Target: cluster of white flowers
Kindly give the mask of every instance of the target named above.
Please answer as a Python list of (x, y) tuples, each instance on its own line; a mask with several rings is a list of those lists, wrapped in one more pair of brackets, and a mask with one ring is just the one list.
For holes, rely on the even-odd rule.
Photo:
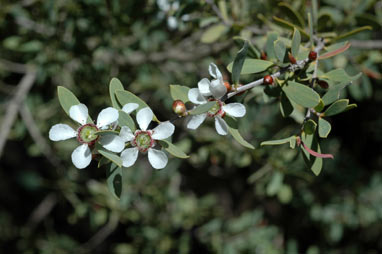
[[(138, 157), (139, 152), (148, 155), (148, 159), (152, 167), (156, 169), (164, 168), (167, 164), (168, 160), (166, 153), (160, 150), (153, 148), (158, 144), (157, 140), (163, 140), (171, 137), (176, 127), (169, 121), (159, 123), (154, 129), (150, 130), (148, 128), (154, 116), (153, 112), (149, 107), (141, 108), (136, 115), (136, 120), (140, 129), (133, 132), (128, 126), (122, 126), (119, 133), (107, 132), (100, 135), (99, 131), (110, 130), (114, 130), (118, 124), (119, 113), (118, 110), (111, 107), (104, 109), (99, 113), (96, 124), (93, 123), (88, 115), (88, 108), (83, 104), (73, 105), (69, 110), (69, 117), (81, 125), (76, 130), (66, 124), (57, 124), (51, 127), (49, 134), (49, 138), (53, 141), (58, 141), (65, 140), (76, 137), (80, 145), (73, 151), (71, 156), (73, 164), (80, 169), (87, 167), (90, 163), (92, 159), (92, 150), (97, 142), (104, 148), (115, 153), (120, 153), (120, 157), (122, 161), (122, 166), (127, 167), (133, 166)], [(221, 99), (227, 92), (222, 75), (215, 64), (211, 63), (209, 67), (209, 73), (214, 79), (211, 81), (205, 78), (198, 82), (198, 88), (193, 88), (189, 90), (188, 97), (191, 102), (197, 105), (205, 104), (209, 101), (214, 101), (217, 103), (207, 112), (199, 115), (195, 115), (190, 118), (187, 124), (188, 129), (197, 129), (206, 118), (208, 116), (215, 119), (215, 127), (218, 134), (223, 135), (228, 135), (228, 127), (223, 118), (227, 114), (233, 117), (243, 117), (247, 111), (242, 103), (233, 103), (225, 104)], [(129, 103), (123, 106), (122, 110), (128, 114), (138, 109), (139, 105), (135, 103)]]

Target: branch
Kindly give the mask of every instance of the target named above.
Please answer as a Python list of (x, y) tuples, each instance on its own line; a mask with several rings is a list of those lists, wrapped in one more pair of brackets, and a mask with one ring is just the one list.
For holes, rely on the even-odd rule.
[(27, 68), (28, 69), (26, 64), (22, 64), (13, 62), (8, 60), (2, 59), (0, 59), (0, 68), (4, 69), (4, 70), (17, 73), (21, 73), (23, 74), (27, 72)]
[(352, 47), (354, 48), (369, 49), (382, 49), (382, 40), (351, 40), (350, 42)]
[[(240, 87), (239, 87), (234, 91), (227, 94), (222, 100), (226, 100), (240, 93), (263, 84), (263, 78), (260, 79), (255, 81), (254, 81)], [(278, 77), (282, 74), (287, 71), (295, 71), (301, 69), (303, 69), (306, 65), (306, 64), (310, 62), (309, 58), (306, 58), (306, 59), (298, 61), (296, 64), (292, 64), (288, 67), (279, 71), (271, 75), (273, 79), (277, 78)], [(324, 44), (322, 40), (320, 40), (319, 39), (317, 47), (313, 50), (318, 53), (316, 54), (318, 55), (320, 51), (324, 48)]]
[(10, 102), (3, 120), (0, 131), (0, 157), (1, 157), (8, 135), (13, 124), (16, 118), (17, 112), (19, 111), (20, 105), (23, 101), (34, 83), (36, 76), (36, 71), (32, 67), (23, 77), (17, 87), (17, 90), (14, 96)]
[(28, 220), (27, 227), (32, 229), (32, 230), (49, 214), (57, 203), (58, 202), (57, 197), (55, 193), (51, 193), (45, 197), (41, 202), (33, 211)]

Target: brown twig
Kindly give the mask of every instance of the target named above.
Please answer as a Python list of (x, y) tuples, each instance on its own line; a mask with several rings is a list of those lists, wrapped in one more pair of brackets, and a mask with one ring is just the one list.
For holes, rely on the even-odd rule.
[(36, 78), (36, 72), (34, 68), (30, 68), (23, 77), (17, 87), (15, 94), (9, 103), (7, 110), (1, 125), (0, 134), (0, 157), (1, 157), (8, 135), (13, 124), (15, 120), (21, 104), (26, 96), (33, 85)]
[(30, 216), (28, 220), (27, 227), (33, 230), (52, 210), (57, 203), (58, 202), (56, 193), (51, 193), (45, 197), (41, 202), (33, 211)]

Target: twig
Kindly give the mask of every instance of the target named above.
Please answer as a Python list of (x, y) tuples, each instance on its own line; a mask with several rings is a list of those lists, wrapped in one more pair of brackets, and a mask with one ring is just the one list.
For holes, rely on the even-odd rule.
[(23, 121), (29, 133), (34, 141), (41, 151), (51, 164), (57, 168), (62, 168), (60, 161), (55, 155), (43, 136), (42, 135), (37, 126), (29, 109), (26, 105), (25, 103), (20, 107), (19, 111)]
[(232, 22), (228, 21), (223, 15), (219, 9), (216, 5), (213, 0), (205, 0), (207, 4), (209, 4), (212, 8), (213, 10), (216, 14), (223, 22), (225, 25), (230, 26), (232, 25)]
[(117, 213), (116, 212), (112, 212), (110, 216), (110, 218), (107, 224), (102, 227), (95, 235), (84, 244), (80, 247), (80, 249), (77, 253), (89, 252), (99, 245), (115, 230), (118, 225), (119, 217)]
[(382, 49), (382, 40), (351, 40), (350, 42), (352, 47), (354, 48), (369, 49)]
[(22, 73), (22, 74), (26, 73), (28, 68), (27, 65), (13, 62), (8, 60), (2, 59), (0, 59), (0, 68), (1, 68), (7, 71), (18, 73)]
[[(252, 82), (251, 82), (245, 85), (239, 87), (234, 91), (227, 94), (222, 100), (225, 100), (230, 98), (240, 93), (250, 89), (254, 87), (259, 86), (263, 84), (263, 78), (260, 79)], [(306, 58), (306, 59), (298, 61), (296, 64), (292, 64), (288, 67), (277, 72), (271, 75), (273, 79), (277, 78), (278, 77), (282, 74), (287, 71), (295, 71), (304, 68), (306, 64), (310, 62), (309, 58)], [(324, 44), (322, 40), (319, 40), (318, 44), (314, 51), (318, 53), (324, 48)], [(317, 67), (316, 65), (315, 68)]]
[(51, 193), (45, 197), (41, 202), (33, 211), (30, 216), (28, 220), (27, 227), (33, 229), (48, 215), (57, 203), (57, 197), (55, 193)]
[(32, 67), (23, 77), (18, 85), (17, 90), (14, 96), (10, 102), (1, 126), (0, 133), (0, 157), (1, 157), (8, 135), (13, 124), (15, 120), (21, 104), (31, 88), (36, 78), (36, 71)]

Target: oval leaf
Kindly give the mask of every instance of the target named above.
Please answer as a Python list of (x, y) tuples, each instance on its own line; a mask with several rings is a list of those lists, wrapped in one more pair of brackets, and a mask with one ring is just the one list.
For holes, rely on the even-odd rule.
[(232, 128), (229, 126), (228, 125), (228, 130), (229, 132), (237, 142), (245, 147), (252, 149), (256, 149), (255, 148), (252, 144), (249, 143), (245, 140), (244, 139), (239, 132), (238, 129)]
[[(121, 105), (124, 105), (128, 103), (136, 103), (140, 106), (137, 109), (138, 112), (141, 108), (149, 107), (144, 101), (134, 94), (126, 90), (122, 90), (124, 91), (116, 91), (115, 93), (117, 97), (117, 98)], [(155, 115), (153, 116), (153, 120), (159, 122), (159, 121)]]
[(319, 104), (320, 100), (320, 97), (317, 92), (316, 92), (311, 88), (299, 83), (293, 81), (289, 81), (288, 83), (282, 86), (282, 89), (285, 93), (289, 99), (300, 105), (304, 107), (310, 108), (314, 107)]
[(320, 137), (323, 138), (327, 138), (331, 130), (331, 124), (323, 118), (321, 117), (319, 117), (318, 126), (318, 132)]
[[(61, 106), (64, 110), (68, 116), (70, 116), (69, 111), (69, 110), (73, 105), (77, 105), (81, 103), (80, 102), (74, 94), (68, 89), (62, 86), (58, 86), (57, 88), (58, 96), (59, 101)], [(93, 122), (89, 115), (87, 120), (88, 122), (89, 123), (93, 123)]]
[[(266, 70), (274, 64), (273, 62), (257, 59), (250, 59), (246, 58), (244, 62), (241, 70), (241, 74), (247, 74), (258, 73), (262, 72)], [(230, 63), (227, 67), (228, 71), (232, 72), (233, 63)]]
[(304, 127), (304, 132), (309, 135), (315, 134), (314, 133), (316, 129), (317, 125), (312, 119), (309, 119), (309, 120), (305, 122)]
[(283, 144), (290, 143), (290, 141), (293, 137), (295, 140), (295, 136), (292, 136), (287, 138), (276, 140), (265, 141), (261, 143), (261, 146), (270, 145), (279, 145)]
[(118, 123), (120, 127), (125, 126), (129, 127), (132, 132), (134, 132), (136, 131), (136, 127), (134, 121), (131, 117), (130, 115), (123, 111), (119, 111), (119, 114)]
[(298, 29), (294, 28), (294, 32), (293, 34), (292, 41), (291, 52), (294, 57), (297, 57), (298, 55), (301, 42), (301, 37), (300, 33)]
[(347, 99), (342, 99), (335, 102), (331, 105), (330, 105), (328, 109), (327, 108), (323, 114), (325, 116), (332, 116), (340, 113), (346, 110), (347, 106), (348, 106), (349, 100)]
[(274, 51), (277, 58), (280, 62), (283, 62), (285, 55), (286, 51), (286, 47), (282, 40), (276, 40), (274, 43)]
[(109, 92), (112, 104), (113, 107), (117, 109), (121, 109), (121, 105), (118, 103), (115, 92), (119, 90), (124, 90), (124, 88), (122, 84), (119, 79), (115, 78), (112, 78), (109, 85)]
[(248, 41), (245, 41), (244, 45), (243, 46), (239, 51), (236, 56), (233, 63), (232, 72), (232, 80), (233, 84), (238, 84), (242, 68), (247, 54), (248, 48)]
[(212, 43), (214, 42), (222, 36), (228, 29), (228, 28), (226, 25), (222, 24), (215, 24), (210, 27), (202, 34), (201, 38), (201, 42), (206, 43)]
[(189, 101), (188, 96), (188, 92), (190, 89), (189, 87), (178, 85), (170, 85), (170, 93), (173, 100), (180, 100), (184, 102), (185, 103)]
[(122, 168), (117, 166), (117, 165), (113, 163), (109, 166), (111, 167), (106, 171), (107, 183), (109, 191), (112, 193), (115, 198), (120, 199), (122, 192)]
[(180, 158), (185, 159), (190, 157), (185, 153), (178, 147), (172, 143), (166, 140), (160, 140), (159, 142), (164, 149), (172, 155), (178, 158)]
[(122, 159), (117, 155), (113, 153), (102, 149), (98, 149), (98, 152), (103, 156), (108, 159), (119, 167), (122, 167)]
[(193, 109), (194, 110), (189, 111), (189, 114), (192, 115), (197, 115), (205, 113), (211, 109), (215, 104), (216, 106), (216, 101), (211, 101), (209, 102), (208, 102), (204, 104), (202, 104)]

